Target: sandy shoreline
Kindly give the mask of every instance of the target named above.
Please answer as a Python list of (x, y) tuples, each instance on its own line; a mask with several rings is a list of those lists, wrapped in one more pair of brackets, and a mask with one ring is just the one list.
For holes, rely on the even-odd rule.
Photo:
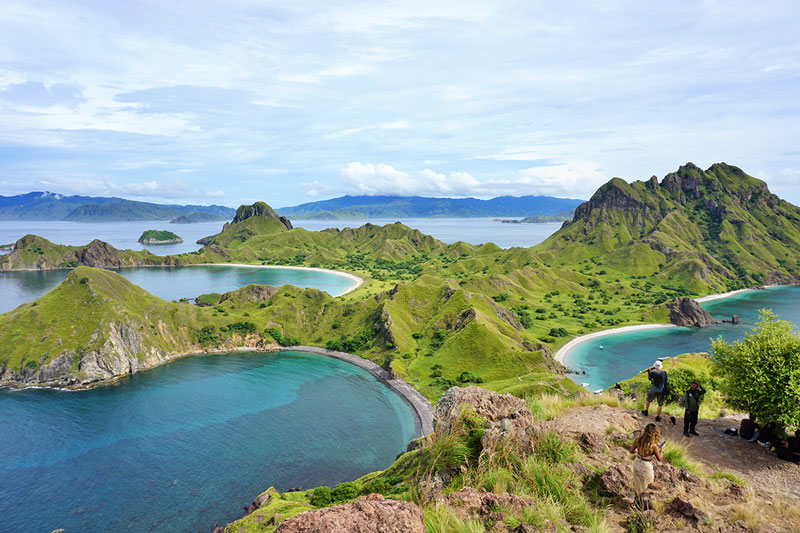
[(641, 325), (632, 325), (595, 332), (577, 337), (569, 342), (557, 351), (553, 357), (557, 361), (563, 364), (566, 357), (570, 351), (580, 344), (589, 340), (600, 337), (631, 331), (664, 328), (674, 328), (679, 327), (672, 324), (643, 324)]
[[(570, 351), (580, 344), (591, 339), (614, 334), (638, 330), (659, 328), (678, 327), (671, 324), (643, 324), (610, 329), (591, 333), (577, 337), (559, 349), (553, 357), (559, 363), (563, 364)], [(727, 298), (731, 296), (747, 292), (766, 289), (778, 285), (771, 285), (754, 288), (742, 289), (716, 294), (708, 295), (703, 297), (695, 298), (695, 301), (702, 303)]]
[(355, 365), (369, 372), (403, 398), (412, 408), (419, 422), (422, 435), (427, 435), (433, 432), (434, 409), (432, 404), (416, 389), (404, 380), (393, 377), (391, 373), (371, 361), (352, 354), (330, 350), (324, 348), (311, 346), (293, 346), (282, 348), (284, 350), (292, 350), (329, 356)]
[(289, 269), (313, 271), (335, 274), (351, 280), (354, 283), (344, 291), (331, 296), (341, 296), (354, 290), (364, 283), (363, 279), (353, 274), (341, 271), (326, 269), (315, 267), (290, 266), (274, 265), (259, 265), (251, 264), (229, 263), (207, 263), (204, 264), (180, 265), (183, 266), (221, 266), (244, 267), (275, 269)]

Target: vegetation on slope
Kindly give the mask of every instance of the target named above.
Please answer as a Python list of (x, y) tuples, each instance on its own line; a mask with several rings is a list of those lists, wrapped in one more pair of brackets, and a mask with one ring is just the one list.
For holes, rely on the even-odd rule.
[(163, 230), (145, 230), (139, 238), (138, 241), (144, 243), (155, 243), (164, 242), (168, 243), (173, 242), (182, 242), (181, 237), (169, 231)]

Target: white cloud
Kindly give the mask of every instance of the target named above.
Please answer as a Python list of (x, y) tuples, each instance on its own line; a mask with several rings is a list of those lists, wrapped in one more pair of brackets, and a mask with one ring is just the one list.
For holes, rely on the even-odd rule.
[(544, 167), (535, 167), (516, 172), (517, 177), (510, 179), (492, 179), (481, 181), (467, 172), (455, 171), (445, 174), (427, 168), (414, 174), (399, 170), (390, 165), (353, 162), (341, 170), (344, 188), (337, 191), (323, 188), (319, 182), (304, 185), (309, 187), (308, 196), (342, 193), (373, 196), (378, 195), (472, 197), (493, 197), (503, 195), (519, 196), (528, 195), (546, 195), (564, 197), (581, 197), (588, 198), (599, 185), (608, 180), (596, 164), (585, 162), (574, 162)]
[(558, 196), (576, 196), (587, 198), (601, 185), (610, 179), (596, 163), (583, 161), (571, 161), (563, 164), (528, 168), (519, 172), (530, 187), (536, 189), (539, 194)]

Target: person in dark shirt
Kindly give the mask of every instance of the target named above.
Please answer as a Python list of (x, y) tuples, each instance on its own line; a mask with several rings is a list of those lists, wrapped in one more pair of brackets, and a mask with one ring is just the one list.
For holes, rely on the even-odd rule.
[(686, 391), (684, 397), (685, 404), (684, 425), (684, 436), (689, 437), (691, 434), (697, 436), (696, 427), (698, 420), (699, 410), (699, 406), (706, 391), (696, 379)]
[(648, 373), (648, 378), (651, 383), (651, 388), (647, 395), (645, 408), (642, 412), (643, 416), (648, 416), (650, 403), (655, 399), (658, 403), (658, 409), (656, 419), (659, 423), (664, 402), (665, 392), (668, 382), (668, 373), (662, 369), (662, 361), (656, 361)]
[(741, 420), (739, 431), (739, 436), (743, 439), (748, 442), (754, 442), (758, 438), (759, 434), (760, 427), (755, 421), (754, 415), (750, 414), (749, 418)]
[(777, 424), (771, 422), (764, 425), (760, 431), (756, 441), (763, 444), (769, 449), (777, 442)]
[(793, 462), (797, 462), (797, 459), (791, 448), (789, 440), (778, 438), (775, 445), (776, 449), (776, 453), (777, 457), (783, 460)]
[(800, 429), (795, 431), (795, 436), (789, 439), (788, 438), (789, 447), (792, 453), (794, 462), (799, 463), (800, 465)]

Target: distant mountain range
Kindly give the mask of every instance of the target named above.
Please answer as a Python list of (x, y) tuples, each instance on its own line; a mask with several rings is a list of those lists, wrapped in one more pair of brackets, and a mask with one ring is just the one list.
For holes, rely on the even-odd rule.
[(534, 216), (553, 216), (562, 215), (569, 219), (582, 200), (529, 195), (520, 197), (502, 196), (487, 200), (471, 198), (456, 199), (452, 198), (432, 198), (416, 196), (405, 197), (399, 196), (345, 196), (328, 200), (281, 208), (276, 210), (282, 215), (298, 219), (325, 219), (402, 218), (457, 217)]
[(97, 222), (151, 220), (168, 220), (184, 216), (192, 219), (213, 220), (229, 220), (235, 213), (235, 209), (217, 205), (204, 206), (200, 205), (168, 205), (134, 201), (112, 197), (66, 196), (49, 192), (32, 192), (26, 194), (11, 196), (0, 196), (0, 220), (55, 220)]

